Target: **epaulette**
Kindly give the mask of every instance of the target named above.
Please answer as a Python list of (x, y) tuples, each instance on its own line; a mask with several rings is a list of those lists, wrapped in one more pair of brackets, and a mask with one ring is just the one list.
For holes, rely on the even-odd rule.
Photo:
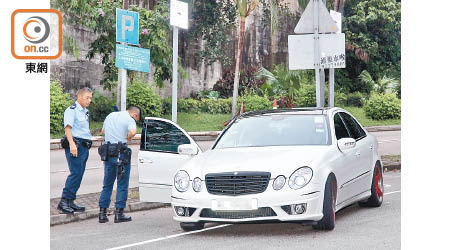
[(68, 108), (73, 109), (77, 108), (76, 107), (76, 103), (74, 103)]

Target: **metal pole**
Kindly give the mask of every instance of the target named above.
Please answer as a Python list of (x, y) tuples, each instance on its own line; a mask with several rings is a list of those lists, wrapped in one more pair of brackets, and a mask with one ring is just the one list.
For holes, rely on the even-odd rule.
[(319, 0), (313, 0), (314, 2), (314, 16), (313, 20), (314, 30), (314, 48), (315, 52), (314, 61), (315, 74), (316, 86), (316, 105), (317, 107), (321, 107), (320, 102), (321, 98), (320, 91), (320, 75), (319, 70), (320, 58), (319, 37), (319, 17), (318, 12), (319, 8), (318, 3)]
[(328, 101), (329, 107), (334, 107), (334, 68), (330, 68), (329, 71), (329, 99)]
[(126, 109), (126, 103), (127, 85), (127, 70), (122, 68), (120, 68), (121, 74), (120, 76), (121, 80), (121, 105), (120, 109), (121, 111), (125, 111)]
[[(119, 68), (118, 75), (117, 94), (117, 104), (118, 108), (122, 111), (126, 111), (126, 99), (127, 71), (126, 69)], [(124, 0), (123, 3), (123, 9), (127, 10), (128, 8), (128, 0)]]
[(173, 27), (173, 66), (172, 87), (172, 121), (176, 123), (177, 121), (177, 93), (178, 67), (178, 27), (174, 26)]
[(325, 106), (325, 101), (324, 103), (325, 96), (324, 98), (325, 92), (324, 93), (325, 85), (325, 69), (320, 69), (320, 106), (323, 107)]

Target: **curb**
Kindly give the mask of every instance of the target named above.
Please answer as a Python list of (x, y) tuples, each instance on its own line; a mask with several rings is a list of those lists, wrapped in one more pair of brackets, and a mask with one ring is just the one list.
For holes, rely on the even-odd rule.
[[(214, 141), (219, 135), (222, 131), (206, 131), (204, 132), (189, 132), (188, 134), (196, 141)], [(390, 125), (388, 126), (377, 126), (365, 127), (368, 132), (396, 131), (401, 131), (401, 125)], [(60, 139), (50, 139), (50, 150), (62, 149), (60, 143)], [(92, 139), (93, 144), (92, 147), (99, 147), (104, 141), (104, 136), (93, 136)], [(138, 134), (130, 141), (129, 145), (136, 145), (140, 144), (141, 134)]]
[(385, 165), (383, 167), (384, 171), (388, 171), (401, 170), (401, 163), (391, 163), (393, 164)]
[(391, 131), (401, 131), (401, 125), (389, 125), (387, 126), (378, 126), (364, 127), (366, 128), (368, 132), (374, 132)]
[[(98, 217), (99, 209), (91, 209), (80, 213), (76, 213), (73, 215), (62, 214), (50, 216), (50, 226), (69, 223)], [(124, 211), (127, 212), (133, 212), (145, 210), (149, 210), (169, 206), (169, 204), (160, 203), (146, 202), (137, 202), (135, 203), (128, 204)]]

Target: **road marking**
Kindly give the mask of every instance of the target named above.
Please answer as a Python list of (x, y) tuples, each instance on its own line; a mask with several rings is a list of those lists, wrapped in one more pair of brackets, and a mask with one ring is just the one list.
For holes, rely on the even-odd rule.
[(381, 144), (386, 143), (396, 142), (400, 142), (402, 140), (398, 139), (393, 139), (389, 140), (382, 140), (378, 141), (380, 145)]
[(203, 229), (194, 231), (188, 232), (172, 235), (167, 236), (155, 239), (149, 240), (131, 244), (126, 245), (107, 249), (108, 250), (117, 250), (132, 247), (149, 243), (151, 243), (164, 240), (178, 237), (191, 234), (198, 233), (206, 231), (220, 228), (232, 225), (230, 224), (223, 224), (225, 225), (220, 225), (213, 227)]
[(401, 190), (397, 191), (395, 191), (386, 193), (383, 195), (387, 195), (401, 192)]
[[(231, 224), (223, 224), (225, 225), (220, 225), (213, 227), (203, 229), (194, 231), (188, 232), (172, 235), (167, 236), (150, 240), (134, 243), (122, 246), (106, 249), (109, 250), (116, 250), (123, 249), (136, 246), (155, 242), (164, 240), (178, 237), (186, 235), (198, 233), (210, 230), (212, 230), (224, 227), (231, 226)], [(387, 195), (401, 192), (401, 190), (397, 191), (395, 191), (386, 193), (383, 195)]]

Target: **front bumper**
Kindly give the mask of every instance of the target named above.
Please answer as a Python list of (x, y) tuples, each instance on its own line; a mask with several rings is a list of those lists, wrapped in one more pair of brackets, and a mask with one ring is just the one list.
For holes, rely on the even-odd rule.
[[(323, 192), (310, 188), (303, 190), (293, 190), (285, 186), (282, 190), (276, 191), (269, 186), (265, 192), (257, 194), (235, 196), (215, 195), (209, 194), (204, 186), (201, 192), (197, 193), (190, 190), (182, 194), (173, 189), (172, 196), (172, 209), (174, 214), (173, 219), (182, 222), (208, 222), (239, 223), (265, 221), (319, 221), (323, 216), (322, 212), (323, 204)], [(213, 200), (225, 200), (229, 202), (247, 200), (253, 200), (257, 199), (257, 208), (252, 210), (221, 210), (213, 209)], [(306, 211), (301, 214), (291, 214), (282, 207), (293, 204), (302, 204), (306, 204)], [(179, 216), (175, 211), (175, 207), (191, 208), (185, 211), (190, 211), (187, 216)]]

